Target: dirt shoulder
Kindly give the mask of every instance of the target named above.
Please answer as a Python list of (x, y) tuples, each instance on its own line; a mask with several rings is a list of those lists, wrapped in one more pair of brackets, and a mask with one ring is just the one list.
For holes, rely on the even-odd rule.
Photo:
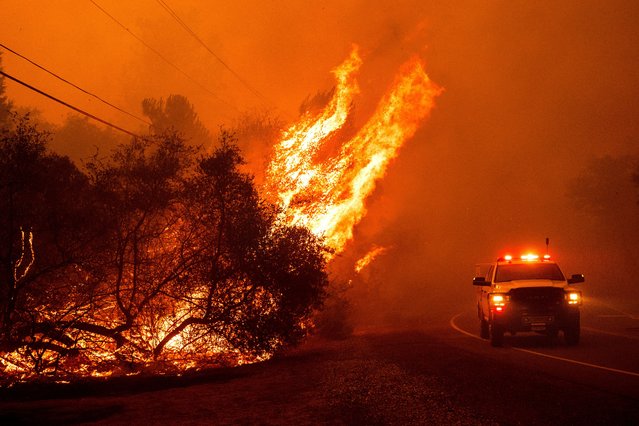
[(636, 424), (639, 420), (639, 411), (636, 402), (548, 375), (466, 351), (444, 339), (436, 331), (368, 331), (342, 341), (327, 341), (315, 339), (279, 358), (260, 364), (175, 377), (117, 379), (99, 384), (81, 385), (4, 394), (0, 406), (0, 424), (233, 424), (294, 425), (315, 424), (377, 424), (381, 425), (444, 424), (472, 425), (483, 424)]
[(4, 394), (0, 407), (0, 424), (166, 424), (382, 424), (483, 424), (466, 409), (455, 406), (440, 379), (433, 375), (416, 375), (405, 371), (393, 363), (379, 358), (371, 349), (369, 337), (358, 336), (341, 341), (312, 340), (286, 355), (262, 364), (208, 372), (182, 377), (140, 378), (123, 378), (102, 383), (87, 383), (64, 386), (24, 388)]

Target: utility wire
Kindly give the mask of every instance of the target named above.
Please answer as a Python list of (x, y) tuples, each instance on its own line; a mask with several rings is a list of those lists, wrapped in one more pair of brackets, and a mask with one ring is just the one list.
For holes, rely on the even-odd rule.
[(107, 105), (136, 119), (150, 126), (151, 124), (150, 122), (127, 111), (111, 103), (73, 83), (63, 78), (55, 73), (36, 63), (28, 58), (6, 46), (0, 42), (0, 47), (10, 52), (27, 61), (42, 70), (62, 81), (81, 91), (82, 92), (95, 98)]
[(7, 78), (32, 90), (44, 96), (69, 108), (77, 112), (95, 120), (113, 128), (136, 138), (142, 138), (136, 134), (111, 123), (94, 115), (74, 106), (51, 95), (24, 82), (15, 77), (8, 74), (2, 70), (0, 70), (0, 74)]
[(194, 83), (200, 87), (216, 99), (236, 111), (238, 111), (236, 107), (218, 96), (200, 83), (179, 67), (170, 61), (163, 55), (134, 33), (128, 28), (93, 0), (89, 0), (92, 4), (127, 32), (133, 37), (163, 60), (165, 62), (172, 67), (185, 76)]
[(223, 60), (215, 53), (210, 48), (175, 12), (164, 0), (156, 0), (158, 4), (164, 8), (173, 18), (177, 22), (201, 45), (218, 61), (231, 73), (253, 94), (260, 99), (268, 103), (272, 103), (268, 99), (253, 87), (235, 71)]

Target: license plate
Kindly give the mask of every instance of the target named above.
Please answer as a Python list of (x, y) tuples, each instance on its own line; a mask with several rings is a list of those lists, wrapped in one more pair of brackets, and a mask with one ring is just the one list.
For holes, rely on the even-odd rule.
[(545, 316), (531, 316), (522, 318), (523, 323), (532, 327), (540, 327), (545, 328), (545, 326), (554, 323), (554, 316), (550, 315)]

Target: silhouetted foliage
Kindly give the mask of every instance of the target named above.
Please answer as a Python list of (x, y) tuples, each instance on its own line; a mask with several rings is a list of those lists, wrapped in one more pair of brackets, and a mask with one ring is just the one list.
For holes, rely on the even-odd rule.
[(99, 128), (86, 118), (76, 115), (70, 115), (61, 126), (55, 129), (55, 133), (52, 135), (51, 148), (61, 154), (67, 155), (76, 162), (80, 161), (84, 162), (95, 156), (108, 156), (118, 145), (127, 142), (122, 134), (117, 133), (110, 128)]
[(196, 146), (202, 146), (209, 147), (212, 143), (212, 139), (209, 132), (199, 119), (192, 105), (187, 98), (181, 95), (170, 95), (166, 100), (149, 98), (143, 100), (142, 106), (144, 114), (150, 119), (152, 124), (151, 129), (152, 133), (160, 134), (176, 132), (189, 143)]
[(602, 220), (609, 220), (614, 217), (621, 218), (636, 215), (637, 190), (633, 184), (633, 172), (637, 169), (639, 161), (631, 157), (616, 157), (606, 156), (601, 158), (593, 159), (578, 177), (574, 178), (569, 185), (568, 194), (578, 209)]
[(31, 124), (27, 118), (16, 119), (14, 127), (3, 130), (0, 149), (0, 227), (0, 314), (0, 362), (13, 364), (15, 368), (48, 375), (72, 372), (130, 371), (157, 359), (171, 363), (183, 360), (194, 362), (217, 356), (261, 356), (298, 341), (309, 331), (312, 312), (322, 304), (327, 284), (323, 244), (306, 229), (286, 226), (279, 221), (276, 209), (260, 199), (251, 176), (238, 170), (243, 161), (233, 136), (223, 131), (218, 148), (210, 155), (198, 157), (198, 150), (185, 142), (176, 132), (129, 142), (117, 148), (109, 159), (89, 161), (84, 174), (67, 158), (46, 151), (48, 136)]
[(42, 355), (49, 349), (65, 355), (73, 346), (73, 336), (66, 334), (64, 322), (68, 321), (67, 312), (80, 310), (87, 302), (86, 296), (90, 291), (79, 267), (85, 260), (90, 259), (91, 247), (100, 231), (95, 226), (99, 221), (86, 214), (92, 209), (93, 196), (88, 180), (67, 157), (61, 157), (46, 150), (47, 134), (41, 132), (25, 117), (14, 116), (13, 126), (3, 129), (0, 141), (0, 261), (0, 345), (6, 350), (21, 349), (26, 356), (32, 359), (36, 370), (43, 369)]
[[(10, 100), (6, 96), (5, 81), (4, 76), (0, 75), (0, 126), (3, 126), (7, 124), (9, 120), (11, 109), (12, 111), (12, 104)], [(0, 69), (2, 69), (2, 57), (0, 51)]]
[(606, 156), (591, 160), (578, 176), (570, 181), (568, 194), (577, 213), (574, 217), (578, 231), (584, 242), (580, 254), (582, 261), (589, 264), (591, 269), (589, 275), (594, 283), (598, 281), (604, 284), (602, 292), (607, 296), (623, 294), (626, 298), (637, 293), (634, 278), (639, 272), (639, 265), (630, 251), (639, 244), (639, 204), (637, 203), (639, 191), (633, 180), (633, 174), (639, 163), (637, 158), (629, 156), (617, 157)]
[(278, 140), (281, 135), (284, 124), (280, 119), (266, 111), (255, 111), (250, 113), (245, 113), (235, 120), (232, 127), (232, 131), (237, 139), (237, 144), (243, 152), (246, 163), (246, 167), (254, 175), (257, 186), (263, 185), (266, 179), (265, 174), (270, 159), (272, 155), (272, 147), (277, 144)]
[(112, 339), (119, 348), (118, 357), (141, 358), (153, 350), (153, 342), (148, 340), (155, 333), (144, 331), (156, 326), (154, 322), (165, 306), (158, 302), (168, 287), (179, 285), (186, 275), (191, 259), (188, 250), (189, 238), (182, 238), (182, 224), (179, 206), (184, 192), (184, 181), (194, 150), (186, 147), (181, 139), (174, 135), (155, 140), (134, 140), (116, 150), (109, 161), (88, 163), (90, 179), (97, 193), (100, 204), (98, 213), (109, 219), (102, 233), (105, 245), (91, 271), (92, 275), (100, 278), (97, 284), (99, 299), (93, 299), (97, 308), (87, 314), (81, 325), (83, 330)]
[(326, 299), (325, 304), (321, 311), (316, 314), (316, 326), (317, 334), (325, 338), (332, 339), (344, 339), (350, 336), (354, 329), (352, 315), (352, 306), (349, 300), (343, 292), (332, 292)]
[(183, 296), (190, 306), (190, 312), (156, 348), (156, 356), (173, 336), (188, 326), (195, 326), (204, 334), (220, 336), (233, 347), (257, 354), (269, 352), (284, 344), (297, 342), (304, 334), (313, 309), (318, 307), (323, 299), (327, 280), (321, 243), (307, 229), (286, 227), (278, 221), (275, 209), (260, 200), (250, 176), (237, 170), (243, 161), (231, 135), (223, 131), (221, 138), (221, 146), (210, 155), (200, 159), (196, 176), (190, 181), (184, 218), (195, 226), (194, 231), (198, 236), (196, 250), (200, 258), (189, 279), (190, 291)]

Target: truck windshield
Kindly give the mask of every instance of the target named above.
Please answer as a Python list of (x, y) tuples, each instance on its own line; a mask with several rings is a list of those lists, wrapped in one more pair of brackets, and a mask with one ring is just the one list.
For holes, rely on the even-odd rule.
[(521, 264), (514, 264), (498, 265), (497, 268), (495, 278), (495, 282), (503, 282), (519, 280), (545, 280), (562, 281), (565, 279), (557, 264), (547, 263), (523, 263)]

